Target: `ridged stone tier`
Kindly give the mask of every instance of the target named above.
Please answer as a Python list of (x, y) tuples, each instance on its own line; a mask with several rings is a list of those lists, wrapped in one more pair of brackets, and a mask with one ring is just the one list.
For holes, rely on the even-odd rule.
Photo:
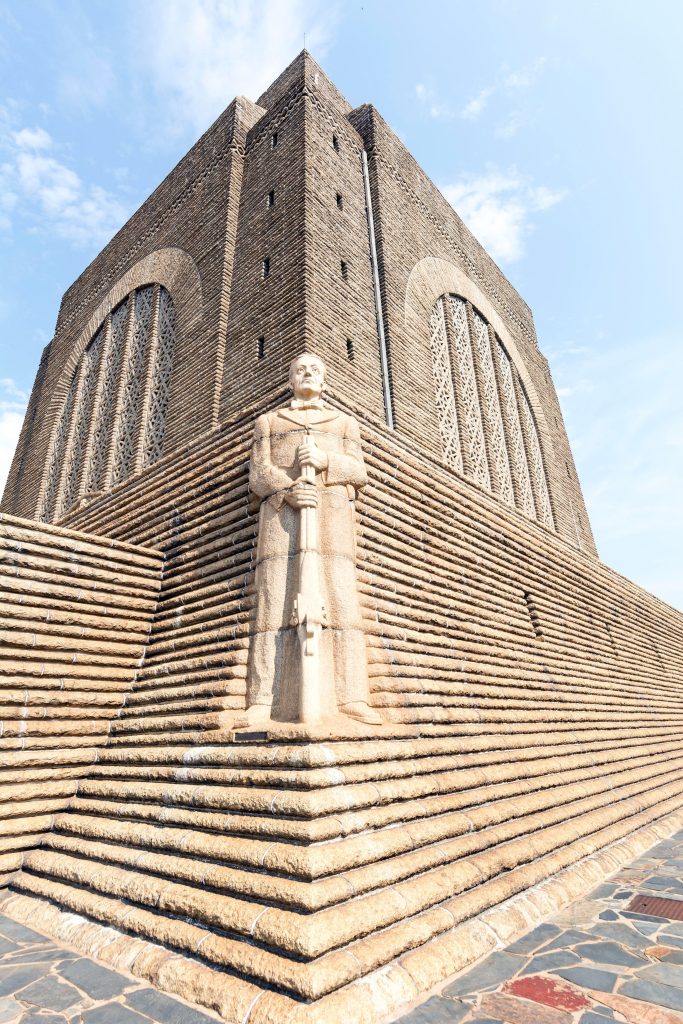
[(96, 749), (107, 742), (110, 722), (119, 712), (145, 648), (160, 586), (162, 555), (154, 550), (0, 514), (0, 884), (6, 883), (10, 874), (21, 866), (24, 851), (37, 845), (53, 825), (55, 814), (65, 808), (95, 759)]
[(58, 817), (40, 849), (29, 852), (4, 909), (118, 967), (133, 971), (179, 995), (220, 1011), (229, 1022), (342, 1021), (356, 1000), (367, 1005), (353, 1021), (375, 1021), (586, 889), (628, 858), (680, 824), (683, 760), (663, 749), (656, 763), (635, 745), (593, 744), (589, 754), (550, 732), (544, 746), (528, 746), (524, 762), (510, 763), (510, 747), (501, 736), (483, 752), (466, 739), (407, 736), (306, 744), (279, 741), (186, 747), (179, 743), (104, 750), (69, 810)]
[[(363, 425), (363, 442), (371, 479), (359, 506), (359, 575), (374, 701), (386, 723), (330, 735), (283, 726), (268, 736), (234, 739), (229, 724), (244, 705), (256, 523), (245, 487), (251, 415), (198, 440), (181, 461), (169, 459), (69, 518), (82, 533), (3, 518), (14, 579), (11, 614), (17, 624), (54, 595), (53, 615), (69, 613), (58, 625), (34, 627), (35, 645), (21, 632), (23, 687), (18, 716), (58, 694), (57, 710), (39, 738), (25, 719), (21, 744), (32, 775), (12, 768), (12, 781), (33, 786), (17, 792), (31, 839), (13, 841), (8, 870), (22, 865), (6, 909), (104, 959), (241, 1023), (348, 1020), (349, 999), (363, 1005), (363, 1021), (380, 1019), (614, 869), (614, 865), (666, 832), (683, 804), (683, 712), (679, 690), (683, 629), (680, 615), (542, 527), (502, 508), (490, 495), (416, 454), (383, 429)], [(61, 579), (66, 573), (81, 617), (74, 619)], [(87, 613), (95, 606), (108, 612), (93, 623)], [(88, 702), (87, 721), (71, 693)], [(52, 630), (55, 650), (41, 653)]]

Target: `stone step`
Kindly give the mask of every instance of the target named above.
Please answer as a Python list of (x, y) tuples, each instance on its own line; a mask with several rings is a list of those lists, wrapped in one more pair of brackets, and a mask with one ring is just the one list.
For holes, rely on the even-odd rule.
[[(149, 938), (199, 953), (202, 957), (307, 998), (316, 998), (443, 932), (615, 840), (680, 806), (680, 795), (661, 790), (657, 797), (629, 798), (581, 817), (577, 821), (539, 830), (434, 871), (429, 871), (383, 890), (310, 915), (292, 914), (274, 907), (260, 908), (247, 902), (130, 871), (45, 851), (30, 853), (28, 867), (14, 883), (19, 891), (45, 895), (66, 907)], [(300, 958), (317, 968), (304, 973), (291, 956)], [(229, 928), (242, 938), (238, 941), (224, 934)]]
[[(97, 842), (78, 831), (73, 832), (60, 829), (46, 837), (43, 848), (99, 862), (128, 867), (166, 879), (191, 884), (199, 883), (207, 888), (268, 905), (307, 912), (311, 912), (348, 900), (351, 886), (340, 876), (308, 882), (271, 872), (271, 864), (256, 872), (257, 862), (241, 858), (247, 869), (228, 863), (238, 859), (230, 857), (232, 844), (223, 837), (205, 836), (198, 832), (175, 830), (178, 835), (150, 836), (150, 831), (162, 831), (136, 823), (135, 828), (116, 828), (122, 823), (108, 822), (105, 842)], [(263, 842), (261, 852), (274, 844)], [(173, 829), (164, 829), (163, 833), (172, 833)], [(159, 852), (172, 849), (175, 853)], [(182, 841), (190, 837), (187, 845)], [(200, 861), (202, 870), (197, 869)]]
[[(431, 783), (438, 779), (438, 791), (434, 794), (411, 799), (410, 793), (403, 793), (398, 812), (403, 821), (465, 808), (473, 799), (467, 792), (471, 788), (485, 801), (553, 787), (562, 782), (579, 781), (604, 776), (606, 767), (615, 775), (636, 768), (665, 764), (683, 753), (683, 745), (679, 742), (658, 745), (656, 759), (647, 746), (537, 759), (518, 763), (476, 764), (471, 768), (472, 755), (424, 758), (412, 763), (394, 762), (379, 764), (346, 765), (341, 768), (284, 771), (258, 768), (187, 768), (171, 766), (99, 766), (80, 787), (80, 799), (90, 803), (90, 811), (98, 814), (96, 801), (105, 801), (117, 817), (123, 815), (152, 817), (170, 822), (176, 807), (164, 796), (164, 785), (172, 784), (278, 788), (286, 786), (290, 790), (312, 792), (349, 783), (375, 781), (379, 793), (384, 780), (410, 780), (410, 784), (426, 775)], [(305, 840), (332, 838), (371, 826), (377, 827), (396, 820), (392, 806), (378, 801), (367, 814), (352, 811), (316, 820), (314, 836), (311, 828), (302, 835)], [(220, 828), (235, 833), (263, 831), (263, 818), (224, 815)], [(140, 804), (140, 785), (157, 785), (149, 804)], [(132, 804), (136, 810), (126, 811), (125, 804)]]
[(32, 627), (39, 623), (42, 633), (77, 639), (82, 637), (92, 640), (100, 639), (130, 645), (138, 645), (145, 642), (148, 636), (148, 631), (137, 618), (108, 615), (105, 620), (80, 609), (76, 613), (73, 608), (66, 610), (53, 606), (46, 601), (32, 596), (24, 595), (21, 604), (0, 600), (0, 618), (8, 629), (24, 629), (27, 623)]
[(158, 715), (173, 715), (196, 711), (197, 707), (201, 707), (204, 713), (222, 710), (230, 700), (239, 700), (244, 705), (243, 694), (235, 692), (237, 688), (226, 685), (210, 687), (204, 692), (197, 688), (189, 688), (190, 692), (185, 695), (168, 691), (164, 693), (156, 692), (152, 694), (147, 692), (142, 700), (138, 694), (132, 693), (126, 696), (126, 703), (119, 713), (120, 720), (148, 715), (152, 717)]
[[(157, 745), (164, 746), (186, 747), (188, 744), (195, 747), (207, 742), (207, 735), (202, 726), (183, 729), (184, 722), (176, 722), (175, 731), (163, 732), (151, 732), (147, 731), (139, 733), (132, 731), (123, 735), (115, 735), (109, 734), (107, 749), (115, 753), (120, 748), (133, 748)], [(191, 721), (188, 725), (192, 725)]]
[(140, 672), (130, 691), (130, 701), (141, 703), (159, 693), (159, 700), (182, 698), (188, 694), (198, 693), (224, 686), (230, 688), (231, 693), (246, 694), (246, 679), (247, 647), (239, 645), (232, 649), (228, 663), (217, 657), (191, 660), (183, 659), (162, 663), (152, 668), (146, 665)]
[(111, 724), (111, 737), (130, 737), (144, 734), (148, 741), (151, 735), (158, 733), (168, 734), (175, 733), (179, 730), (190, 732), (201, 730), (213, 730), (221, 728), (221, 717), (219, 712), (208, 713), (202, 708), (192, 713), (183, 712), (175, 715), (164, 714), (156, 715), (148, 713), (114, 720)]
[[(94, 757), (94, 748), (103, 745), (107, 742), (108, 730), (102, 729), (93, 732), (85, 722), (82, 734), (78, 734), (76, 729), (63, 734), (58, 727), (54, 727), (48, 735), (24, 735), (10, 736), (6, 739), (0, 738), (0, 766), (4, 755), (9, 757), (9, 764), (15, 763), (10, 752), (14, 752), (41, 755), (46, 754), (51, 750), (55, 751), (64, 750), (62, 762), (71, 763), (72, 753), (76, 756), (86, 748), (88, 761), (92, 761)], [(87, 741), (83, 738), (87, 736)]]
[(61, 834), (133, 847), (157, 849), (265, 873), (286, 875), (305, 882), (343, 875), (351, 890), (356, 894), (409, 877), (411, 872), (426, 871), (498, 842), (507, 842), (529, 831), (548, 827), (600, 809), (618, 800), (638, 799), (641, 794), (677, 786), (683, 788), (683, 764), (676, 770), (665, 770), (658, 776), (641, 768), (612, 779), (560, 786), (548, 791), (534, 792), (489, 802), (478, 800), (464, 812), (438, 815), (426, 809), (424, 819), (394, 827), (376, 828), (373, 832), (310, 845), (233, 835), (212, 835), (200, 832), (202, 816), (194, 816), (189, 823), (195, 830), (172, 827), (166, 819), (162, 828), (132, 820), (112, 820), (112, 809), (107, 805), (101, 817), (78, 813), (83, 803), (77, 799), (74, 812), (58, 816), (54, 827)]
[[(209, 783), (223, 785), (281, 787), (310, 790), (351, 783), (397, 779), (446, 772), (457, 772), (472, 785), (484, 785), (535, 776), (541, 779), (556, 772), (584, 768), (598, 772), (608, 765), (618, 770), (636, 763), (646, 764), (652, 762), (652, 750), (650, 744), (640, 744), (576, 752), (575, 746), (528, 748), (526, 759), (519, 759), (516, 763), (491, 761), (484, 756), (447, 754), (416, 758), (412, 761), (396, 760), (341, 765), (337, 767), (287, 770), (250, 765), (227, 768), (156, 765), (99, 765), (94, 768), (92, 778), (124, 782), (127, 778), (140, 778), (148, 781)], [(668, 755), (683, 753), (683, 739), (657, 744), (657, 761)]]
[[(90, 779), (81, 783), (75, 808), (98, 805), (93, 801), (102, 800), (121, 804), (147, 802), (168, 808), (173, 806), (264, 815), (274, 814), (307, 820), (367, 808), (375, 809), (384, 805), (392, 808), (395, 822), (400, 820), (403, 812), (401, 802), (457, 793), (463, 794), (456, 806), (468, 808), (508, 793), (515, 797), (538, 788), (538, 765), (533, 763), (531, 772), (524, 772), (524, 766), (508, 772), (499, 768), (489, 773), (485, 768), (411, 775), (407, 777), (351, 783), (339, 780), (337, 784), (318, 789), (303, 789), (298, 786), (299, 773), (282, 772), (277, 787), (258, 785), (258, 778), (252, 778), (252, 786), (212, 784), (198, 784), (189, 776), (182, 782), (124, 782), (113, 779)], [(552, 764), (545, 766), (544, 776), (554, 775), (553, 784), (555, 793), (561, 784), (606, 786), (614, 784), (621, 776), (619, 772), (606, 777), (603, 765), (572, 768), (552, 772)], [(683, 767), (683, 757), (666, 757), (655, 760), (642, 755), (633, 766), (622, 766), (624, 776), (649, 778), (661, 771), (680, 771)], [(425, 816), (440, 812), (425, 802), (423, 810)]]
[[(173, 747), (166, 750), (157, 744), (145, 747), (144, 736), (131, 750), (124, 750), (122, 744), (102, 750), (97, 757), (100, 764), (148, 763), (175, 763), (213, 765), (249, 764), (308, 768), (362, 762), (380, 761), (389, 758), (409, 759), (447, 750), (454, 753), (484, 755), (493, 762), (497, 760), (525, 759), (529, 750), (562, 747), (580, 752), (637, 742), (668, 742), (681, 735), (676, 726), (650, 724), (646, 730), (618, 727), (607, 730), (581, 727), (571, 724), (562, 730), (545, 728), (540, 723), (532, 730), (502, 732), (497, 726), (476, 725), (459, 727), (456, 733), (447, 727), (422, 725), (419, 731), (403, 726), (393, 727), (400, 739), (393, 738), (391, 727), (381, 726), (382, 736), (363, 740), (322, 744), (314, 740), (309, 744), (288, 745), (285, 737), (277, 743), (256, 745), (245, 742), (206, 744), (200, 736), (194, 744), (191, 735), (174, 734)], [(184, 749), (177, 748), (182, 739)]]

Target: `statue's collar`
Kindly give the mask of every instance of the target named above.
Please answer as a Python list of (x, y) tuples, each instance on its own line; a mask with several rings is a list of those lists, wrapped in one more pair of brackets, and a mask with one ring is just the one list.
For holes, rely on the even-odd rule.
[(314, 399), (309, 402), (293, 399), (289, 406), (278, 409), (278, 415), (289, 421), (305, 427), (311, 426), (332, 420), (339, 416), (338, 410), (329, 407), (320, 399)]
[(294, 398), (290, 403), (290, 409), (295, 410), (304, 410), (311, 409), (322, 410), (327, 408), (325, 404), (321, 398), (316, 398), (308, 400), (302, 400)]

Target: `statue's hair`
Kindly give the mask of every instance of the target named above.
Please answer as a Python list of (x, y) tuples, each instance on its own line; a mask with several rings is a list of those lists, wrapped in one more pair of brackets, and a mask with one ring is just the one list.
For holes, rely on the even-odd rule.
[(323, 359), (315, 353), (309, 352), (302, 352), (291, 361), (289, 368), (289, 380), (291, 384), (294, 367), (302, 356), (312, 356), (319, 361), (323, 368), (323, 377), (326, 381), (327, 373), (327, 368)]

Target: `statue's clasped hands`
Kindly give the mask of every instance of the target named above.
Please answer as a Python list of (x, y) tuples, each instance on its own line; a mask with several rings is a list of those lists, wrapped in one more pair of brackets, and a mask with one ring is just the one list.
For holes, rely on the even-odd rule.
[(317, 508), (318, 500), (316, 485), (300, 477), (293, 483), (289, 489), (284, 492), (284, 499), (293, 509), (313, 508)]

